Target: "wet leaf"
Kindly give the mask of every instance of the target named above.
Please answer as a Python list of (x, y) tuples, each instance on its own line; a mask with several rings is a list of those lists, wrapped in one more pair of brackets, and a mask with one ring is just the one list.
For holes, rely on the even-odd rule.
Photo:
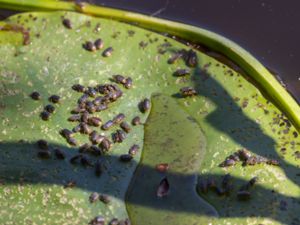
[[(250, 82), (248, 78), (202, 52), (191, 52), (190, 48), (170, 38), (125, 23), (68, 12), (42, 13), (31, 12), (13, 16), (0, 25), (6, 27), (0, 31), (0, 175), (0, 202), (0, 224), (86, 224), (100, 214), (108, 221), (115, 217), (123, 220), (128, 217), (127, 210), (134, 224), (214, 224), (244, 224), (249, 221), (254, 224), (277, 223), (298, 224), (298, 218), (300, 191), (298, 147), (300, 143), (296, 130), (281, 112)], [(126, 121), (129, 125), (134, 117), (139, 118), (121, 143), (115, 143), (101, 159), (100, 167), (93, 168), (100, 156), (84, 153), (92, 166), (82, 166), (80, 160), (72, 166), (68, 161), (78, 153), (78, 147), (90, 141), (87, 135), (77, 133), (67, 140), (58, 133), (63, 129), (72, 130), (77, 122), (68, 121), (83, 93), (72, 90), (72, 86), (79, 84), (86, 87), (112, 83), (113, 74), (132, 78), (126, 85), (118, 84), (124, 95), (108, 108), (94, 114), (105, 123), (120, 113), (124, 113)], [(231, 173), (235, 191), (254, 176), (258, 177), (260, 182), (252, 188), (250, 201), (238, 201), (236, 191), (228, 196), (219, 196), (209, 190), (202, 193), (196, 193), (197, 176), (200, 180), (213, 179), (220, 187), (223, 175)], [(253, 154), (278, 160), (281, 166), (263, 164), (243, 167), (240, 162), (226, 169), (218, 166), (226, 157), (244, 147)], [(154, 194), (163, 175), (155, 169), (157, 163), (169, 163), (168, 179), (173, 189), (163, 201)], [(55, 111), (47, 116), (48, 120), (41, 120), (40, 115), (52, 95), (61, 96), (59, 103), (54, 103)], [(44, 138), (49, 143), (50, 159), (39, 159), (36, 141)], [(112, 201), (107, 205), (101, 202), (89, 203), (89, 195), (94, 192), (108, 195)], [(119, 161), (120, 155), (126, 155), (132, 145), (140, 145), (140, 150), (126, 163)], [(95, 43), (100, 37), (104, 48), (88, 52), (82, 45), (87, 42)], [(121, 127), (113, 125), (109, 130), (94, 129), (110, 138)], [(189, 62), (180, 57), (168, 65), (174, 53), (189, 52)], [(179, 69), (189, 69), (190, 74), (180, 77), (173, 75)], [(54, 149), (60, 149), (65, 155), (65, 159), (56, 159)], [(62, 22), (64, 18), (70, 20), (73, 29), (66, 28)], [(29, 95), (36, 90), (41, 94), (35, 102)], [(190, 87), (185, 91), (185, 98), (179, 90), (185, 87)], [(114, 49), (103, 55), (103, 51), (110, 48)], [(140, 102), (144, 102), (142, 107), (140, 112)], [(141, 165), (135, 174), (137, 165)], [(152, 93), (163, 93), (159, 96)]]

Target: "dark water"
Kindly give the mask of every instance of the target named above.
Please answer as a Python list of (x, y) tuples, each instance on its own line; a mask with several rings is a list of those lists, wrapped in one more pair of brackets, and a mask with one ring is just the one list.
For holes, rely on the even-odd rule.
[(213, 0), (206, 1), (200, 0), (153, 0), (149, 1), (131, 0), (94, 0), (98, 4), (141, 12), (148, 15), (155, 14), (155, 16), (183, 22), (209, 29), (231, 39), (239, 44), (250, 52), (266, 66), (270, 68), (277, 73), (287, 85), (288, 90), (293, 93), (294, 97), (300, 102), (300, 21), (300, 15), (299, 11), (300, 5), (300, 0), (290, 0), (286, 1), (274, 0), (267, 0), (263, 1), (257, 0), (248, 1), (238, 0), (225, 0), (227, 1)]
[(299, 11), (300, 5), (300, 0), (289, 0), (285, 1), (275, 0), (254, 0), (250, 1), (236, 0), (228, 0), (224, 1), (214, 0), (205, 1), (201, 0), (153, 0), (149, 1), (131, 0), (91, 0), (89, 1), (97, 4), (140, 12), (146, 14), (178, 21), (202, 27), (216, 32), (236, 42), (253, 54), (259, 60), (266, 66), (276, 72), (286, 84), (288, 89), (300, 103), (300, 26), (298, 25), (300, 21), (300, 15)]

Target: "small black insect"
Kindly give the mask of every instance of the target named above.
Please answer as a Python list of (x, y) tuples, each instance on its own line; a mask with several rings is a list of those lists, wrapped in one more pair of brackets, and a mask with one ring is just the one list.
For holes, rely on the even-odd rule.
[(103, 151), (97, 146), (95, 145), (93, 145), (89, 148), (90, 152), (91, 153), (96, 156), (98, 156), (103, 155)]
[(93, 42), (89, 41), (86, 42), (82, 45), (85, 50), (94, 52), (95, 50), (96, 52), (96, 47)]
[(249, 159), (251, 157), (251, 153), (245, 149), (242, 149), (237, 152), (239, 157), (241, 161), (245, 161)]
[(251, 197), (251, 193), (248, 191), (244, 190), (242, 191), (238, 191), (237, 196), (238, 200), (243, 201), (249, 200)]
[(92, 167), (93, 165), (90, 161), (86, 156), (82, 155), (82, 157), (80, 159), (81, 164), (85, 167)]
[(89, 225), (104, 225), (105, 224), (105, 220), (104, 217), (100, 216), (96, 216), (94, 219), (89, 222)]
[(100, 127), (102, 128), (100, 129), (106, 130), (110, 129), (114, 124), (115, 123), (111, 120), (108, 121)]
[(65, 159), (65, 155), (64, 152), (57, 148), (54, 150), (55, 155), (57, 159), (61, 159), (61, 160)]
[(77, 146), (77, 142), (75, 138), (71, 137), (67, 138), (66, 137), (66, 141), (72, 146)]
[(41, 98), (41, 96), (39, 92), (35, 91), (31, 93), (30, 96), (33, 100), (40, 100)]
[(69, 117), (68, 120), (68, 121), (73, 122), (77, 122), (81, 121), (81, 115), (73, 115)]
[(67, 129), (62, 129), (62, 131), (61, 129), (59, 133), (62, 135), (60, 136), (63, 136), (65, 138), (69, 138), (73, 136), (73, 132)]
[(77, 163), (80, 158), (81, 160), (82, 154), (78, 154), (74, 156), (70, 159), (70, 163), (73, 164)]
[(107, 138), (104, 138), (100, 144), (99, 143), (99, 147), (101, 147), (101, 149), (105, 152), (109, 151), (112, 145), (111, 141)]
[(97, 50), (102, 49), (104, 46), (103, 40), (99, 38), (100, 39), (95, 40), (94, 45), (95, 46)]
[(62, 23), (66, 28), (71, 29), (72, 29), (72, 25), (70, 20), (68, 19), (63, 19)]
[(41, 150), (40, 152), (39, 150), (37, 154), (39, 158), (44, 159), (49, 159), (51, 156), (51, 152), (47, 150)]
[(95, 112), (96, 112), (96, 106), (92, 103), (94, 102), (88, 101), (87, 100), (86, 105), (85, 107), (88, 112), (92, 114)]
[(86, 103), (87, 99), (88, 101), (89, 96), (86, 94), (82, 95), (78, 100), (77, 103), (80, 104)]
[(102, 194), (99, 196), (99, 200), (104, 203), (106, 204), (110, 203), (110, 199), (108, 195)]
[(179, 69), (175, 71), (174, 74), (176, 76), (182, 76), (189, 75), (190, 74), (190, 70), (188, 69)]
[(280, 164), (278, 160), (274, 159), (268, 159), (266, 163), (269, 165), (279, 166)]
[(103, 51), (102, 56), (105, 57), (109, 57), (113, 54), (111, 53), (115, 50), (111, 47), (109, 47)]
[(44, 111), (40, 113), (40, 116), (42, 120), (47, 121), (49, 120), (51, 114), (49, 112), (45, 111)]
[(123, 141), (126, 137), (126, 133), (122, 130), (118, 130), (120, 129), (116, 130), (116, 132), (112, 134), (112, 138), (114, 143), (118, 143), (116, 142), (120, 143), (123, 142)]
[(90, 204), (91, 203), (93, 203), (99, 200), (99, 194), (97, 192), (93, 192), (89, 197)]
[(191, 49), (190, 49), (187, 54), (186, 58), (186, 62), (187, 66), (191, 67), (195, 67), (197, 64), (197, 56), (196, 52)]
[(207, 193), (208, 191), (208, 184), (207, 179), (201, 179), (198, 184), (197, 187), (199, 191), (203, 193)]
[(133, 156), (129, 154), (124, 154), (120, 156), (120, 161), (124, 162), (128, 162), (132, 160), (133, 158)]
[(53, 103), (59, 103), (60, 101), (60, 96), (56, 95), (51, 95), (48, 100)]
[(87, 88), (84, 93), (88, 95), (89, 96), (94, 98), (97, 94), (97, 92), (95, 88), (91, 87), (87, 87)]
[(45, 106), (44, 109), (46, 111), (50, 113), (53, 113), (55, 111), (55, 107), (52, 105), (49, 104)]
[(109, 223), (109, 225), (120, 225), (119, 220), (117, 218), (113, 218)]
[(140, 148), (141, 147), (137, 145), (133, 145), (129, 148), (128, 153), (128, 154), (132, 155), (136, 155)]
[(98, 127), (101, 125), (102, 121), (100, 118), (96, 117), (89, 117), (87, 123), (89, 124), (87, 125)]
[(125, 118), (125, 115), (122, 113), (118, 114), (118, 115), (114, 117), (112, 121), (116, 124), (118, 124), (122, 122)]
[(115, 82), (121, 84), (125, 84), (126, 82), (126, 78), (124, 76), (120, 75), (113, 75), (112, 78)]
[(79, 92), (84, 92), (85, 91), (85, 87), (82, 85), (78, 84), (74, 84), (72, 87), (73, 90)]
[(139, 103), (139, 108), (142, 113), (143, 113), (147, 112), (150, 108), (151, 107), (151, 103), (149, 99), (147, 98), (146, 98)]
[(105, 110), (109, 108), (108, 107), (107, 104), (101, 104), (97, 106), (95, 106), (95, 108), (96, 112), (100, 112)]
[(132, 88), (133, 84), (132, 78), (130, 77), (129, 76), (126, 80), (125, 84), (124, 85), (125, 88), (128, 89)]
[(103, 168), (102, 164), (100, 160), (97, 160), (95, 166), (95, 173), (97, 177), (98, 175), (98, 177), (102, 174), (103, 170)]
[(72, 129), (73, 134), (74, 133), (76, 133), (81, 131), (81, 125), (80, 124), (76, 126)]
[(80, 153), (83, 153), (88, 152), (89, 148), (90, 150), (91, 145), (87, 143), (86, 143), (82, 145), (81, 145), (78, 150), (79, 150)]
[(183, 57), (183, 54), (180, 50), (178, 53), (177, 51), (174, 55), (170, 56), (172, 57), (168, 59), (168, 63), (171, 64), (173, 64), (178, 60)]
[(181, 94), (183, 97), (187, 97), (197, 95), (197, 93), (195, 89), (191, 87), (184, 87), (180, 89)]
[(94, 131), (90, 134), (90, 138), (89, 136), (91, 142), (94, 144), (98, 144), (102, 142), (105, 138), (105, 136), (100, 135), (95, 131)]
[(39, 148), (44, 150), (48, 150), (49, 146), (47, 141), (42, 139), (41, 139), (37, 141), (37, 144)]
[(126, 122), (124, 120), (120, 125), (121, 128), (127, 133), (129, 133), (131, 129), (130, 125)]
[(64, 186), (64, 188), (72, 188), (76, 186), (76, 181), (72, 180), (68, 181)]
[(77, 114), (82, 113), (86, 111), (85, 108), (75, 107), (77, 108), (75, 108), (71, 110), (71, 114)]
[(226, 159), (225, 161), (220, 164), (219, 163), (219, 167), (227, 167), (232, 166), (236, 164), (236, 161), (232, 159)]
[(98, 97), (97, 97), (92, 101), (95, 106), (97, 106), (101, 105), (104, 101), (105, 100), (104, 97), (100, 96)]
[(135, 126), (141, 124), (141, 121), (139, 116), (137, 116), (133, 118), (132, 121), (132, 125)]
[(80, 132), (83, 134), (89, 134), (93, 131), (92, 130), (86, 123), (82, 122), (80, 124), (81, 128)]

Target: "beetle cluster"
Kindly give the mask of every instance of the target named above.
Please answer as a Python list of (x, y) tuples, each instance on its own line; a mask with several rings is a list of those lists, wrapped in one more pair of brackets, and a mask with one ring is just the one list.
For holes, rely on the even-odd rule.
[(234, 166), (236, 163), (241, 161), (243, 166), (252, 165), (252, 166), (258, 164), (265, 163), (271, 165), (279, 166), (280, 165), (278, 160), (274, 159), (270, 159), (260, 156), (252, 155), (249, 151), (245, 149), (242, 149), (235, 152), (226, 158), (223, 162), (219, 164), (219, 167), (227, 167)]
[(96, 52), (94, 51), (99, 50), (103, 48), (104, 46), (103, 40), (100, 38), (98, 39), (96, 39), (93, 43), (92, 41), (88, 41), (83, 44), (83, 48), (87, 50), (88, 51)]
[[(50, 116), (54, 113), (55, 109), (55, 107), (51, 104), (49, 104), (45, 106), (43, 110), (40, 114), (41, 119), (45, 121), (49, 120)], [(60, 96), (56, 95), (51, 95), (48, 99), (50, 102), (55, 104), (60, 102)], [(40, 100), (41, 98), (41, 96), (39, 92), (35, 91), (31, 93), (30, 96), (33, 100)]]
[[(231, 175), (227, 174), (222, 178), (221, 185), (218, 185), (216, 181), (212, 178), (202, 179), (198, 184), (197, 188), (201, 193), (206, 194), (210, 190), (216, 193), (217, 195), (222, 196), (228, 196), (233, 192), (234, 188)], [(236, 193), (237, 199), (242, 201), (245, 200), (249, 200), (251, 196), (250, 189), (258, 181), (258, 177), (253, 177), (245, 184), (240, 187)]]
[[(116, 218), (114, 218), (107, 224), (110, 225), (131, 225), (131, 223), (129, 219), (128, 218), (124, 220), (120, 220)], [(97, 216), (89, 222), (89, 225), (103, 225), (105, 224), (105, 220), (104, 217), (100, 216)]]
[[(181, 49), (173, 54), (168, 60), (168, 62), (169, 64), (173, 64), (180, 59), (183, 59), (188, 67), (196, 67), (198, 63), (198, 60), (197, 55), (195, 51), (191, 49), (188, 51), (184, 49)], [(184, 87), (180, 89), (180, 92), (181, 96), (185, 97), (189, 97), (197, 95), (197, 91), (192, 87)], [(191, 71), (187, 68), (188, 69), (178, 69), (172, 74), (177, 77), (184, 77), (182, 76), (190, 75)]]
[[(36, 142), (38, 143), (36, 143), (39, 149), (38, 153), (37, 151), (37, 156), (42, 159), (50, 159), (52, 155), (52, 152), (50, 147), (47, 141), (42, 139), (41, 139)], [(54, 154), (56, 158), (57, 159), (62, 160), (66, 158), (65, 154), (61, 149), (57, 148), (53, 149)]]

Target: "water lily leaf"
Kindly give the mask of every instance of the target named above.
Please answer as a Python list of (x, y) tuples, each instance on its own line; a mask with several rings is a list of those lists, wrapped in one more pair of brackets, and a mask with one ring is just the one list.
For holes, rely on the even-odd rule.
[[(170, 224), (200, 224), (211, 222), (216, 224), (275, 223), (298, 224), (298, 217), (300, 192), (299, 185), (299, 139), (297, 131), (285, 116), (251, 83), (246, 75), (237, 72), (203, 52), (195, 51), (194, 58), (187, 60), (181, 58), (172, 64), (167, 63), (177, 52), (189, 52), (191, 48), (168, 37), (121, 22), (69, 12), (31, 12), (13, 16), (4, 21), (0, 26), (8, 24), (19, 29), (1, 29), (0, 34), (0, 115), (2, 121), (0, 125), (0, 224), (86, 224), (97, 216), (103, 216), (107, 222), (115, 217), (123, 220), (128, 217), (134, 222), (143, 220), (145, 224), (165, 224), (160, 221), (166, 221)], [(100, 84), (116, 84), (110, 78), (118, 74), (133, 78), (133, 86), (130, 90), (118, 84), (124, 95), (118, 100), (110, 104), (109, 109), (94, 114), (106, 122), (120, 113), (125, 114), (125, 120), (129, 125), (134, 117), (139, 116), (142, 124), (133, 126), (122, 143), (114, 143), (110, 152), (101, 157), (86, 154), (87, 159), (93, 164), (101, 160), (101, 173), (96, 176), (94, 167), (84, 166), (79, 163), (72, 164), (68, 161), (78, 153), (78, 146), (69, 145), (59, 132), (62, 128), (71, 129), (77, 124), (67, 120), (82, 94), (71, 89), (72, 85), (77, 84), (94, 87)], [(253, 154), (276, 159), (280, 162), (280, 166), (262, 164), (245, 167), (238, 163), (231, 167), (222, 168), (218, 166), (227, 156), (244, 147)], [(213, 178), (218, 187), (226, 173), (231, 173), (233, 188), (229, 195), (219, 195), (211, 189), (205, 194), (196, 192), (197, 179)], [(251, 199), (242, 202), (237, 200), (237, 190), (255, 175), (260, 180), (251, 190)], [(150, 199), (156, 196), (157, 186), (166, 174), (170, 185), (169, 195), (159, 199), (167, 202)], [(35, 142), (43, 138), (49, 142), (49, 159), (40, 159), (38, 155), (39, 149)], [(101, 50), (89, 51), (83, 47), (89, 41), (93, 42), (101, 37), (105, 46)], [(110, 196), (110, 203), (97, 202), (90, 203), (89, 196), (94, 192)], [(54, 105), (55, 111), (46, 122), (41, 119), (40, 114), (48, 103)], [(140, 147), (133, 159), (127, 157), (127, 162), (121, 161), (120, 156), (126, 154), (134, 143)], [(100, 134), (110, 138), (120, 127), (116, 125), (109, 130), (102, 131), (99, 127), (92, 128)], [(137, 105), (146, 98), (151, 99), (152, 104), (142, 113)], [(79, 145), (89, 142), (89, 136), (75, 133), (74, 137)], [(160, 163), (168, 163), (171, 167), (163, 174), (154, 167)], [(53, 104), (47, 99), (53, 94), (61, 96), (60, 103)], [(189, 73), (183, 76), (173, 75), (177, 69), (186, 69), (190, 66)], [(66, 155), (64, 161), (55, 157), (57, 147)], [(29, 95), (36, 90), (42, 95), (40, 100), (35, 101)], [(184, 97), (179, 89), (190, 87), (186, 93), (194, 96)], [(113, 48), (109, 57), (103, 57), (103, 50)], [(24, 32), (29, 32), (29, 37), (24, 44)], [(66, 19), (70, 21), (71, 27), (66, 26)], [(153, 215), (157, 215), (158, 223), (153, 220)], [(156, 158), (150, 153), (156, 149)], [(143, 154), (142, 162), (134, 174)], [(143, 186), (150, 192), (144, 193)], [(158, 97), (152, 93), (162, 93)], [(150, 179), (143, 179), (143, 174)]]

